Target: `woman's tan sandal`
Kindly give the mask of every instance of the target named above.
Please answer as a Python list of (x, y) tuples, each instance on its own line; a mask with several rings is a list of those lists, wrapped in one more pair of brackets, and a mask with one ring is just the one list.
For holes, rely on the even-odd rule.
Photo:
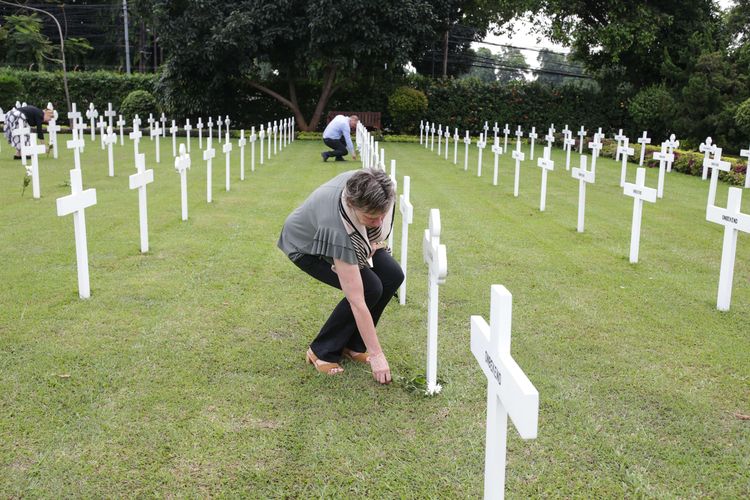
[(330, 375), (334, 375), (343, 372), (343, 368), (337, 363), (328, 362), (321, 360), (315, 355), (311, 349), (308, 349), (306, 355), (306, 362), (313, 365), (317, 371)]
[(366, 352), (362, 353), (351, 350), (347, 348), (343, 348), (342, 355), (346, 358), (350, 360), (362, 363), (369, 364), (370, 360), (370, 354)]

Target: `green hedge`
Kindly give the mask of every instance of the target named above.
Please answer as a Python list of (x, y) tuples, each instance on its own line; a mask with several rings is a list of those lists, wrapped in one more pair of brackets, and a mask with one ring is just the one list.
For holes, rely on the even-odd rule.
[[(71, 102), (76, 104), (77, 110), (85, 111), (92, 99), (101, 113), (106, 107), (110, 101), (117, 110), (126, 96), (134, 90), (145, 90), (153, 93), (156, 75), (150, 74), (124, 74), (106, 71), (97, 71), (93, 72), (68, 72), (68, 84)], [(65, 117), (68, 111), (65, 97), (62, 72), (33, 72), (2, 68), (0, 72), (0, 77), (7, 76), (14, 77), (20, 81), (23, 89), (20, 95), (0, 95), (0, 107), (7, 109), (13, 106), (16, 100), (43, 108), (48, 102), (52, 102), (61, 116)]]

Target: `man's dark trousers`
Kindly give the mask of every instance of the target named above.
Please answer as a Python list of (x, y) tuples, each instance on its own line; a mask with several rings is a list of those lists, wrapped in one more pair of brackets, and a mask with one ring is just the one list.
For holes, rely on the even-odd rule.
[(335, 157), (337, 161), (343, 160), (343, 156), (345, 156), (348, 152), (346, 143), (345, 139), (342, 137), (338, 139), (334, 139), (324, 138), (323, 140), (326, 146), (334, 150), (332, 151), (326, 152), (323, 154), (327, 157)]

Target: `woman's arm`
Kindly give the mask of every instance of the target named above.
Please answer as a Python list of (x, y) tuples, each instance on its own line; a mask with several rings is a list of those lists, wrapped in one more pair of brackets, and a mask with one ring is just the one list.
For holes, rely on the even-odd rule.
[(350, 264), (338, 259), (334, 259), (335, 270), (338, 276), (341, 287), (351, 307), (357, 327), (371, 357), (371, 366), (375, 379), (381, 383), (389, 383), (391, 379), (390, 371), (378, 339), (373, 320), (364, 298), (364, 289), (359, 269), (357, 265)]

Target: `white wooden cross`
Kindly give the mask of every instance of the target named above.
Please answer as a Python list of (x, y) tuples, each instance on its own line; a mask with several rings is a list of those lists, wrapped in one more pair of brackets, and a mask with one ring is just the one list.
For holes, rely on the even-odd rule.
[(159, 120), (161, 124), (162, 136), (162, 137), (166, 138), (166, 125), (167, 119), (164, 113), (161, 113), (160, 119)]
[(547, 171), (551, 171), (554, 170), (554, 162), (550, 158), (550, 145), (544, 148), (543, 157), (538, 159), (537, 164), (538, 167), (542, 168), (540, 203), (540, 211), (545, 211), (546, 205), (546, 195), (547, 175)]
[[(398, 193), (398, 185), (396, 173), (396, 159), (391, 159), (390, 168), (390, 172), (389, 176), (393, 184), (394, 189), (394, 193)], [(388, 239), (388, 248), (392, 249), (396, 247), (394, 245), (395, 235), (392, 227)], [(384, 151), (383, 153), (380, 158), (384, 158)], [(383, 171), (385, 168), (383, 165)]]
[(619, 129), (619, 131), (613, 138), (617, 141), (616, 156), (615, 161), (619, 161), (620, 159), (620, 153), (621, 155), (620, 149), (622, 141), (626, 138), (624, 134), (623, 133), (623, 129)]
[(587, 156), (580, 156), (580, 168), (574, 167), (572, 171), (572, 176), (579, 180), (579, 202), (578, 209), (577, 232), (581, 233), (584, 232), (585, 209), (586, 187), (586, 183), (595, 183), (595, 175), (593, 171), (587, 170)]
[(734, 265), (736, 257), (736, 250), (737, 238), (740, 231), (750, 234), (750, 215), (741, 213), (742, 189), (730, 186), (728, 196), (727, 209), (713, 205), (708, 208), (706, 218), (709, 222), (725, 225), (717, 302), (717, 309), (721, 311), (728, 311), (730, 307), (733, 279)]
[(294, 118), (290, 118), (291, 128), (291, 140), (294, 141), (295, 139), (295, 135), (294, 131), (295, 127), (295, 122)]
[(423, 143), (424, 125), (424, 120), (420, 120), (420, 145), (424, 144)]
[(588, 142), (588, 148), (592, 149), (592, 155), (591, 170), (595, 175), (596, 169), (596, 161), (601, 150), (603, 146), (599, 139), (599, 135), (595, 133), (593, 142)]
[(264, 126), (262, 123), (260, 126), (259, 136), (260, 148), (260, 164), (263, 165), (264, 163), (264, 142), (265, 135)]
[(493, 181), (493, 185), (497, 186), (498, 172), (498, 165), (499, 155), (502, 155), (504, 150), (503, 148), (499, 146), (499, 139), (496, 135), (493, 146), (491, 147), (494, 157), (494, 166)]
[(454, 165), (457, 165), (458, 143), (459, 141), (459, 135), (458, 130), (459, 129), (455, 128), (453, 139), (454, 149)]
[(579, 154), (582, 154), (583, 150), (583, 146), (585, 142), (585, 138), (586, 136), (587, 130), (585, 130), (583, 124), (577, 134), (579, 137)]
[(74, 153), (74, 161), (75, 169), (79, 170), (81, 169), (80, 156), (81, 151), (83, 147), (84, 141), (82, 137), (82, 131), (75, 127), (72, 130), (72, 135), (73, 139), (66, 142), (67, 149), (73, 149)]
[(575, 145), (575, 141), (572, 136), (572, 131), (568, 131), (568, 132), (564, 134), (563, 146), (566, 151), (566, 171), (570, 170), (570, 159), (572, 147)]
[(153, 141), (154, 136), (150, 134), (150, 133), (154, 126), (155, 121), (152, 113), (149, 113), (149, 116), (147, 120), (149, 133), (150, 136), (152, 141)]
[(216, 152), (214, 148), (212, 148), (212, 144), (211, 140), (207, 140), (207, 148), (203, 152), (203, 158), (207, 163), (207, 203), (212, 203), (212, 160), (215, 156)]
[(185, 145), (181, 142), (179, 149), (179, 155), (175, 159), (175, 170), (180, 174), (181, 184), (181, 197), (182, 219), (184, 221), (188, 220), (187, 182), (187, 171), (191, 166), (191, 160), (186, 151)]
[(190, 137), (190, 133), (192, 129), (192, 126), (189, 119), (186, 119), (186, 120), (185, 124), (183, 128), (186, 133), (186, 138), (187, 152), (190, 153), (191, 151)]
[(122, 146), (124, 146), (124, 128), (123, 128), (126, 122), (125, 121), (122, 115), (119, 115), (119, 117), (117, 123), (118, 128), (119, 126), (120, 144)]
[(638, 138), (637, 142), (641, 144), (639, 166), (643, 166), (644, 161), (645, 157), (646, 145), (651, 143), (651, 138), (647, 137), (647, 131), (643, 131), (642, 137)]
[(471, 142), (470, 135), (469, 137), (469, 132), (467, 129), (465, 137), (463, 141), (465, 145), (465, 155), (464, 170), (467, 171), (468, 167), (468, 151), (469, 145)]
[(519, 141), (515, 150), (513, 150), (511, 155), (515, 162), (515, 168), (514, 191), (514, 196), (518, 197), (519, 193), (520, 171), (520, 162), (525, 160), (525, 153), (521, 151), (521, 145)]
[(278, 126), (276, 121), (274, 121), (273, 126), (273, 147), (274, 145), (273, 154), (277, 156), (277, 144)]
[(210, 115), (207, 121), (208, 133), (209, 133), (208, 138), (209, 141), (212, 141), (213, 135), (213, 126), (214, 124)]
[[(49, 121), (47, 128), (50, 137), (49, 142), (52, 149), (54, 159), (58, 159), (58, 133), (61, 129), (61, 126), (57, 124), (57, 119), (53, 119)], [(0, 114), (2, 111), (0, 108)]]
[(74, 124), (78, 122), (79, 119), (81, 119), (81, 114), (80, 112), (76, 110), (76, 103), (72, 103), (71, 107), (72, 111), (69, 111), (67, 115), (69, 120), (73, 122)]
[(429, 145), (430, 127), (430, 122), (426, 120), (425, 124), (425, 128), (424, 145), (425, 149), (429, 149)]
[(16, 136), (19, 137), (19, 143), (22, 147), (21, 148), (22, 163), (25, 167), (26, 163), (26, 156), (23, 151), (23, 146), (28, 144), (31, 145), (30, 138), (31, 130), (29, 126), (22, 127), (20, 119), (17, 123), (16, 128), (11, 132), (12, 136)]
[(400, 304), (404, 306), (406, 299), (407, 265), (408, 253), (408, 238), (409, 226), (413, 221), (413, 206), (410, 200), (410, 176), (404, 176), (403, 182), (402, 193), (399, 197), (399, 208), (401, 215), (402, 228), (401, 251), (401, 255), (400, 264), (404, 275), (404, 279), (398, 291)]
[(624, 187), (626, 179), (626, 175), (627, 167), (628, 156), (634, 156), (634, 148), (629, 147), (629, 138), (622, 136), (622, 144), (618, 145), (617, 152), (618, 157), (622, 154), (621, 165), (621, 172), (620, 187)]
[(81, 141), (80, 149), (81, 153), (83, 153), (85, 149), (85, 140), (84, 142), (85, 134), (85, 124), (86, 123), (81, 120), (79, 120), (75, 125), (74, 123), (74, 128), (78, 128), (78, 135), (82, 142)]
[(97, 204), (96, 190), (92, 188), (83, 190), (82, 183), (81, 170), (77, 168), (70, 171), (71, 194), (57, 199), (57, 216), (64, 216), (73, 213), (76, 250), (79, 296), (84, 299), (90, 297), (90, 290), (87, 242), (85, 218), (85, 208)]
[(438, 137), (438, 150), (437, 152), (438, 156), (442, 156), (442, 138), (443, 136), (442, 125), (441, 123), (438, 127), (437, 133)]
[(532, 127), (532, 129), (528, 136), (530, 140), (530, 160), (534, 161), (534, 152), (535, 140), (536, 140), (538, 136), (535, 130), (535, 127)]
[(438, 315), (438, 286), (444, 283), (447, 275), (447, 258), (446, 245), (440, 244), (441, 226), (439, 209), (430, 209), (429, 227), (425, 230), (423, 240), (423, 254), (424, 260), (428, 265), (428, 324), (427, 361), (426, 377), (427, 381), (427, 394), (435, 394), (440, 392), (441, 388), (437, 383)]
[(671, 172), (672, 164), (674, 160), (674, 153), (675, 149), (679, 147), (680, 142), (675, 139), (675, 134), (671, 134), (669, 140), (667, 141), (668, 153), (672, 154), (672, 160), (667, 162), (667, 173)]
[(748, 158), (748, 164), (746, 168), (744, 188), (750, 188), (750, 147), (747, 149), (741, 149), (740, 154), (741, 157), (745, 157)]
[(511, 131), (510, 131), (508, 123), (506, 123), (504, 128), (503, 130), (504, 136), (504, 140), (503, 151), (507, 151), (507, 149), (508, 137)]
[(667, 142), (663, 142), (661, 146), (661, 151), (652, 153), (653, 159), (660, 161), (659, 162), (659, 171), (657, 187), (657, 198), (663, 198), (664, 183), (665, 175), (665, 165), (669, 162), (673, 160), (674, 155), (668, 152)]
[(244, 129), (241, 129), (240, 137), (238, 143), (240, 151), (240, 180), (245, 180), (244, 154), (244, 149), (247, 143), (244, 132)]
[(498, 133), (500, 130), (499, 125), (498, 127), (498, 122), (496, 122), (495, 121), (494, 126), (492, 129), (494, 133), (494, 139), (497, 139), (498, 137)]
[(102, 134), (102, 139), (108, 151), (108, 160), (109, 176), (112, 177), (114, 176), (114, 165), (113, 150), (113, 146), (117, 141), (117, 136), (114, 132), (111, 126), (107, 126), (107, 133)]
[(30, 133), (30, 140), (28, 145), (22, 143), (22, 156), (29, 156), (31, 160), (31, 167), (32, 187), (33, 199), (40, 199), (40, 185), (38, 165), (38, 155), (45, 153), (46, 149), (44, 144), (37, 144), (37, 137), (36, 133)]
[(147, 193), (146, 189), (148, 184), (154, 181), (153, 169), (145, 169), (145, 154), (138, 154), (135, 159), (137, 172), (129, 176), (129, 189), (138, 189), (139, 203), (140, 246), (142, 254), (149, 251), (148, 225), (147, 204)]
[(449, 147), (450, 135), (450, 131), (448, 126), (446, 126), (445, 129), (444, 133), (445, 141), (445, 160), (448, 161)]
[(133, 120), (133, 125), (132, 130), (129, 134), (129, 138), (133, 141), (134, 149), (134, 156), (137, 156), (139, 153), (139, 143), (140, 139), (143, 135), (141, 131), (139, 130), (140, 120), (136, 114)]
[(539, 393), (513, 358), (510, 351), (512, 310), (512, 295), (503, 285), (492, 285), (491, 290), (490, 321), (489, 326), (483, 317), (478, 315), (471, 316), (471, 350), (487, 379), (487, 403), (484, 490), (485, 500), (504, 498), (508, 417), (509, 415), (521, 438), (527, 440), (536, 438), (538, 429)]
[(624, 190), (624, 194), (634, 198), (632, 224), (631, 230), (630, 263), (638, 263), (639, 246), (641, 226), (643, 201), (655, 203), (657, 194), (656, 189), (647, 187), (645, 185), (646, 170), (642, 167), (637, 167), (636, 184), (625, 183)]
[(708, 164), (710, 161), (710, 156), (715, 153), (716, 146), (712, 142), (712, 137), (707, 137), (704, 143), (699, 146), (699, 151), (704, 153), (703, 165), (702, 176), (702, 180), (706, 180), (708, 172)]
[(232, 144), (229, 139), (229, 135), (230, 134), (226, 133), (226, 138), (221, 151), (225, 154), (225, 187), (227, 192), (230, 191), (230, 154), (232, 150)]
[(221, 115), (219, 115), (216, 122), (218, 127), (217, 137), (219, 142), (222, 136), (222, 131), (223, 121)]
[(565, 124), (565, 126), (563, 130), (562, 129), (563, 139), (563, 148), (564, 146), (564, 141), (567, 137), (568, 138), (572, 137), (572, 130), (569, 129), (568, 124)]
[(524, 134), (522, 130), (520, 124), (519, 126), (518, 124), (516, 132), (515, 130), (515, 135), (517, 138), (516, 145), (516, 149), (520, 149), (520, 141)]
[(108, 102), (108, 106), (106, 112), (105, 110), (104, 114), (107, 118), (109, 128), (114, 126), (113, 120), (114, 122), (114, 117), (117, 116), (117, 112), (113, 109), (112, 104), (111, 102)]
[(95, 126), (95, 120), (99, 115), (98, 111), (96, 110), (93, 102), (90, 102), (89, 108), (86, 112), (86, 116), (90, 121), (90, 126), (91, 140), (94, 141), (95, 139), (95, 135), (96, 131)]
[(172, 136), (172, 144), (173, 156), (177, 156), (177, 150), (176, 135), (178, 131), (178, 128), (175, 121), (176, 120), (172, 120), (172, 125), (169, 130)]
[(225, 115), (224, 124), (225, 122), (225, 132), (226, 134), (230, 134), (230, 119), (228, 115)]
[(431, 137), (430, 150), (433, 151), (434, 151), (434, 137), (436, 129), (435, 128), (435, 123), (433, 122), (431, 126), (430, 133), (431, 131)]
[(477, 141), (478, 155), (478, 168), (477, 175), (481, 177), (482, 163), (482, 156), (483, 150), (486, 146), (486, 135), (480, 134), (479, 140)]
[(730, 162), (721, 159), (722, 153), (722, 148), (717, 147), (714, 151), (714, 158), (708, 161), (708, 166), (711, 170), (711, 176), (707, 204), (707, 211), (710, 206), (715, 205), (716, 192), (718, 184), (718, 179), (719, 171), (730, 171), (731, 167)]
[(268, 122), (266, 126), (267, 142), (267, 159), (271, 160), (271, 150), (272, 130), (272, 126), (271, 122)]
[(552, 145), (555, 141), (553, 129), (552, 127), (548, 130), (548, 134), (543, 138), (547, 141), (547, 147), (551, 149)]
[(151, 139), (154, 140), (155, 138), (155, 144), (156, 162), (160, 164), (160, 141), (162, 130), (159, 125), (159, 121), (155, 121), (149, 132)]
[(103, 137), (105, 133), (105, 130), (106, 122), (103, 116), (99, 116), (99, 121), (97, 122), (99, 129), (100, 138), (101, 144), (101, 149), (104, 150), (106, 146)]
[(251, 126), (251, 133), (249, 137), (249, 139), (251, 146), (251, 172), (254, 172), (255, 164), (255, 143), (257, 139), (257, 136), (255, 130), (255, 126)]
[(488, 121), (485, 121), (484, 128), (483, 126), (484, 133), (485, 143), (488, 133), (489, 130)]
[(203, 150), (202, 141), (202, 130), (204, 126), (203, 127), (202, 119), (203, 118), (199, 117), (196, 126), (197, 131), (198, 129), (199, 141), (199, 149)]

